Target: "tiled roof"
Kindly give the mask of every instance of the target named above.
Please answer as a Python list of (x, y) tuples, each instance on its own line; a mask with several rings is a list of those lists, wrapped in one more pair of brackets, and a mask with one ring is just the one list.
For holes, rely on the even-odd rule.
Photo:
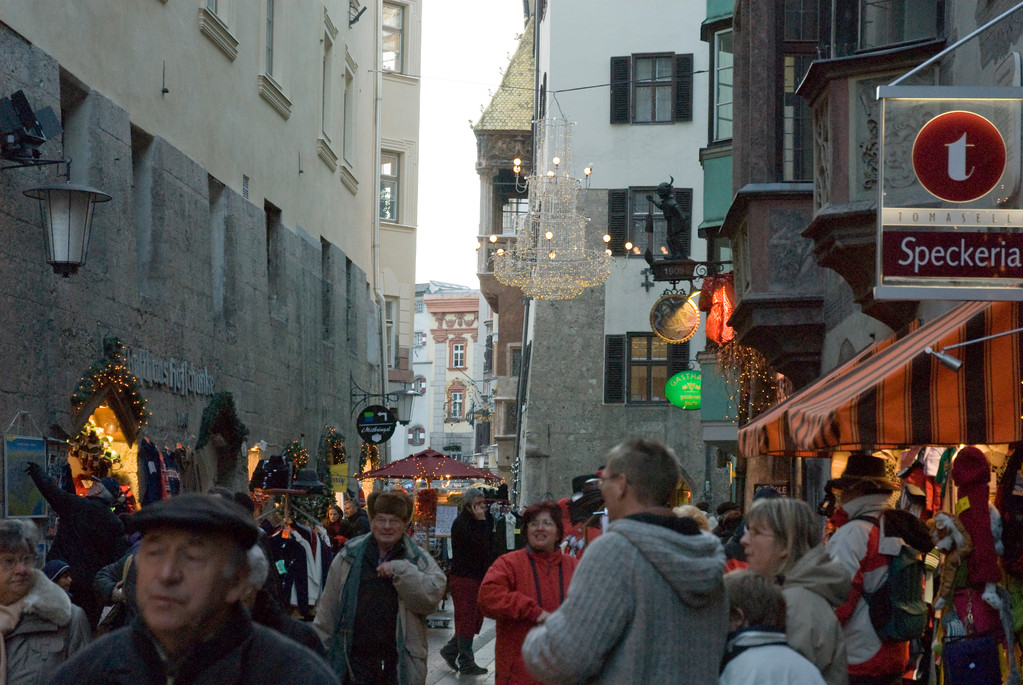
[(531, 130), (534, 104), (534, 90), (533, 19), (529, 20), (517, 48), (508, 65), (500, 86), (474, 128), (478, 131), (487, 130)]

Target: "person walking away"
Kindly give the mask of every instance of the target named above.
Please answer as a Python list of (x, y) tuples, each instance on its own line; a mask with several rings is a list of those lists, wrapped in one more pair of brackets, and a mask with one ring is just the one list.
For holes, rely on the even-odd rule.
[(830, 555), (841, 563), (853, 577), (848, 599), (836, 611), (845, 633), (850, 685), (901, 685), (903, 673), (909, 658), (909, 641), (884, 642), (879, 638), (872, 624), (865, 594), (875, 592), (887, 577), (888, 558), (879, 551), (880, 528), (863, 516), (880, 520), (884, 511), (891, 508), (890, 502), (892, 493), (898, 490), (898, 485), (886, 476), (884, 459), (866, 453), (854, 452), (849, 457), (843, 473), (832, 485), (840, 492), (837, 500), (838, 508), (831, 519), (845, 521), (828, 540), (826, 548)]
[(5, 685), (36, 685), (47, 680), (68, 657), (78, 651), (90, 639), (90, 628), (83, 610), (72, 603), (68, 593), (36, 568), (36, 551), (39, 540), (35, 525), (27, 521), (3, 520), (0, 524), (0, 630), (4, 636), (0, 647), (0, 675)]
[(119, 559), (127, 550), (123, 523), (110, 509), (115, 495), (100, 481), (95, 481), (84, 498), (63, 490), (35, 463), (28, 463), (26, 471), (40, 492), (59, 517), (57, 531), (48, 555), (50, 559), (60, 559), (70, 565), (72, 579), (71, 594), (75, 601), (85, 612), (91, 627), (96, 628), (104, 605), (93, 588), (94, 576), (102, 567)]
[(553, 500), (530, 505), (522, 514), (527, 534), (527, 547), (500, 556), (488, 570), (479, 589), (478, 602), (483, 615), (496, 619), (496, 682), (505, 685), (543, 685), (530, 675), (522, 658), (522, 644), (530, 629), (546, 620), (563, 602), (578, 561), (560, 550), (559, 545), (564, 534), (561, 506)]
[(405, 532), (413, 512), (412, 499), (401, 490), (370, 493), (368, 501), (371, 534), (349, 541), (331, 564), (313, 625), (327, 647), (329, 663), (342, 682), (348, 685), (423, 685), (426, 680), (427, 635), (426, 616), (435, 611), (444, 594), (445, 576), (430, 554), (418, 546)]
[(722, 577), (726, 559), (720, 542), (713, 534), (701, 532), (693, 519), (675, 517), (670, 507), (682, 474), (675, 452), (660, 442), (636, 437), (613, 448), (607, 456), (600, 485), (611, 523), (606, 532), (594, 541), (577, 567), (563, 604), (527, 635), (521, 653), (532, 676), (548, 682), (625, 683), (672, 683), (676, 685), (705, 685), (716, 681), (727, 632), (728, 617)]
[(718, 685), (746, 685), (752, 683), (760, 685), (824, 685), (825, 681), (817, 667), (786, 643), (786, 601), (781, 590), (769, 579), (746, 568), (726, 574), (724, 581), (729, 604), (729, 636)]
[(786, 637), (789, 645), (813, 663), (820, 671), (828, 685), (845, 685), (848, 681), (848, 667), (843, 629), (834, 611), (847, 600), (851, 583), (851, 575), (843, 565), (829, 555), (821, 541), (822, 523), (806, 502), (787, 498), (760, 499), (752, 504), (746, 516), (747, 530), (741, 539), (749, 569), (779, 584), (786, 602)]
[(142, 532), (142, 541), (134, 563), (137, 567), (136, 597), (140, 614), (134, 623), (96, 640), (69, 660), (50, 680), (51, 685), (226, 685), (234, 682), (249, 685), (337, 685), (337, 680), (326, 664), (313, 651), (253, 622), (239, 602), (247, 587), (250, 572), (247, 551), (257, 542), (257, 529), (251, 514), (232, 501), (217, 495), (187, 493), (153, 503), (128, 518), (130, 529)]
[(494, 524), (493, 518), (487, 510), (483, 492), (476, 488), (469, 488), (464, 493), (462, 510), (451, 526), (452, 558), (448, 584), (454, 606), (455, 624), (455, 633), (439, 652), (452, 669), (467, 675), (484, 675), (488, 670), (475, 664), (472, 642), (482, 627), (483, 616), (476, 602), (480, 585), (495, 556), (493, 536)]

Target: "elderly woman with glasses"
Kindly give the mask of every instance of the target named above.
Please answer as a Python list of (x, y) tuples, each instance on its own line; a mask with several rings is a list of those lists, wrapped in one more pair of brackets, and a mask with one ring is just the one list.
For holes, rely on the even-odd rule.
[(72, 604), (69, 595), (36, 567), (37, 530), (32, 523), (16, 520), (2, 520), (0, 524), (0, 630), (3, 634), (3, 641), (0, 645), (0, 672), (6, 685), (33, 685), (48, 681), (53, 672), (90, 639), (90, 628), (82, 609)]
[(496, 683), (519, 685), (540, 683), (527, 670), (520, 652), (527, 633), (557, 609), (564, 600), (578, 560), (562, 553), (558, 546), (563, 536), (563, 511), (555, 501), (544, 501), (528, 507), (522, 515), (527, 534), (528, 547), (502, 555), (489, 569), (479, 590), (478, 601), (484, 615), (496, 619), (497, 638), (496, 647)]

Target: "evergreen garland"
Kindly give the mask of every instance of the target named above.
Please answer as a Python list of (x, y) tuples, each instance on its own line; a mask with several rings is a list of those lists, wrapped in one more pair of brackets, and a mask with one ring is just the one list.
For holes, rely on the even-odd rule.
[(200, 449), (208, 443), (213, 434), (219, 434), (224, 438), (232, 454), (238, 453), (248, 434), (248, 430), (238, 417), (232, 393), (222, 390), (214, 395), (204, 410), (196, 444), (196, 450)]
[(125, 400), (134, 418), (139, 426), (146, 424), (151, 415), (146, 406), (146, 401), (140, 392), (138, 378), (129, 372), (123, 356), (124, 346), (119, 338), (105, 338), (104, 343), (104, 357), (93, 363), (81, 377), (71, 397), (72, 410), (77, 413), (98, 392), (104, 388), (109, 388)]

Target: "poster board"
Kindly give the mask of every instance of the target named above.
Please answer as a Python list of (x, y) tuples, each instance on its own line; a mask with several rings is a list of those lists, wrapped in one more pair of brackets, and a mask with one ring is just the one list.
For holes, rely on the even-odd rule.
[(20, 517), (42, 518), (47, 516), (47, 506), (45, 500), (25, 470), (28, 463), (34, 462), (46, 469), (49, 465), (45, 438), (39, 437), (4, 435), (5, 516), (9, 518)]
[(436, 513), (435, 537), (451, 537), (451, 527), (457, 515), (458, 507), (451, 505), (438, 505)]

